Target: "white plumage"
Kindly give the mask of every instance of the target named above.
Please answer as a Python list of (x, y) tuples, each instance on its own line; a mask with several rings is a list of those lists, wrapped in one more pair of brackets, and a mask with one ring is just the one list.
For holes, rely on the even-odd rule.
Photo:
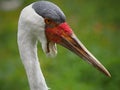
[(48, 90), (48, 87), (47, 86), (41, 70), (38, 59), (37, 52), (37, 41), (39, 40), (41, 42), (43, 50), (44, 50), (45, 53), (46, 51), (46, 44), (47, 42), (45, 34), (45, 24), (43, 18), (37, 14), (35, 12), (32, 8), (32, 4), (28, 6), (23, 9), (20, 16), (18, 30), (18, 42), (20, 54), (21, 58), (26, 70), (31, 90)]

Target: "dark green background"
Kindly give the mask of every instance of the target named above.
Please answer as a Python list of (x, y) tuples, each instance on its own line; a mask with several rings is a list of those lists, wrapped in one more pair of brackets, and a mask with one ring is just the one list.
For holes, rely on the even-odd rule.
[[(58, 53), (57, 57), (53, 58), (50, 58), (46, 57), (41, 48), (41, 46), (39, 43), (38, 47), (38, 51), (42, 70), (46, 79), (46, 81), (51, 90), (120, 90), (120, 4), (120, 0), (49, 0), (57, 4), (64, 12), (67, 18), (67, 21), (78, 37), (83, 43), (100, 61), (110, 72), (112, 76), (111, 78), (105, 76), (90, 65), (89, 65), (80, 58), (66, 49), (58, 45)], [(0, 11), (0, 90), (29, 90), (28, 82), (27, 79), (24, 68), (19, 55), (17, 44), (17, 25), (19, 17), (20, 12), (22, 8), (37, 0), (24, 0), (24, 2), (22, 6), (15, 10), (10, 11), (6, 12), (4, 11)]]

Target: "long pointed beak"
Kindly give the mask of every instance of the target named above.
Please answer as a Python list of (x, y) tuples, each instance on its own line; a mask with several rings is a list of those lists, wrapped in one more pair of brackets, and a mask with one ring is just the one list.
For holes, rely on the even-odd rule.
[[(48, 36), (50, 37), (47, 37), (52, 39), (49, 41), (53, 41), (59, 44), (68, 49), (76, 54), (84, 60), (88, 62), (90, 64), (91, 64), (100, 71), (106, 75), (110, 77), (111, 77), (111, 76), (107, 69), (93, 56), (85, 47), (77, 38), (70, 28), (69, 29), (69, 25), (68, 27), (67, 24), (66, 24), (59, 26), (59, 28), (53, 30), (54, 33), (54, 31), (56, 32), (52, 35), (50, 35), (50, 32)], [(64, 25), (66, 25), (66, 26), (65, 28)], [(59, 30), (57, 31), (54, 30)], [(58, 33), (59, 31), (59, 35)]]
[(100, 71), (104, 73), (106, 75), (110, 77), (111, 77), (111, 76), (107, 69), (93, 56), (85, 47), (77, 38), (74, 34), (72, 36), (65, 38), (67, 37), (62, 37), (62, 42), (59, 44), (61, 45), (73, 52), (79, 56), (86, 61), (91, 64)]

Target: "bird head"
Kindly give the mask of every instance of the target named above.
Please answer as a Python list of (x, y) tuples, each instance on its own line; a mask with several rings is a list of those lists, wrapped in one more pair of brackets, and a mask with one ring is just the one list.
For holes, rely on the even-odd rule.
[(56, 5), (50, 2), (46, 1), (38, 1), (40, 2), (35, 2), (32, 7), (33, 7), (33, 8), (36, 12), (38, 14), (44, 18), (45, 26), (45, 33), (47, 41), (46, 50), (47, 50), (46, 53), (55, 52), (56, 52), (56, 44), (59, 44), (64, 47), (68, 49), (80, 57), (84, 60), (91, 64), (100, 71), (104, 73), (105, 75), (110, 76), (110, 74), (104, 66), (89, 52), (81, 42), (76, 36), (73, 31), (67, 23), (66, 20), (65, 16), (61, 9)]

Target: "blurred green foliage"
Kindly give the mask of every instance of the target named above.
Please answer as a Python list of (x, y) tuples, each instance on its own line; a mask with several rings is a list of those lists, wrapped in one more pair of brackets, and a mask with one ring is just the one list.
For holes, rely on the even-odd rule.
[[(78, 37), (84, 44), (105, 66), (110, 72), (112, 76), (111, 78), (108, 78), (98, 71), (91, 66), (86, 63), (81, 59), (77, 56), (64, 48), (60, 46), (58, 46), (58, 54), (56, 58), (47, 58), (43, 52), (39, 43), (38, 48), (38, 50), (41, 66), (42, 69), (48, 85), (51, 89), (52, 90), (120, 90), (120, 35), (120, 1), (118, 0), (73, 0), (49, 0), (57, 4), (64, 12), (67, 18), (67, 21), (70, 25)], [(24, 68), (20, 59), (20, 58), (17, 45), (17, 25), (19, 17), (20, 12), (22, 8), (37, 0), (24, 0), (24, 4), (18, 9), (11, 11), (6, 12), (4, 11), (0, 11), (0, 90), (29, 90), (29, 87), (27, 79)]]

